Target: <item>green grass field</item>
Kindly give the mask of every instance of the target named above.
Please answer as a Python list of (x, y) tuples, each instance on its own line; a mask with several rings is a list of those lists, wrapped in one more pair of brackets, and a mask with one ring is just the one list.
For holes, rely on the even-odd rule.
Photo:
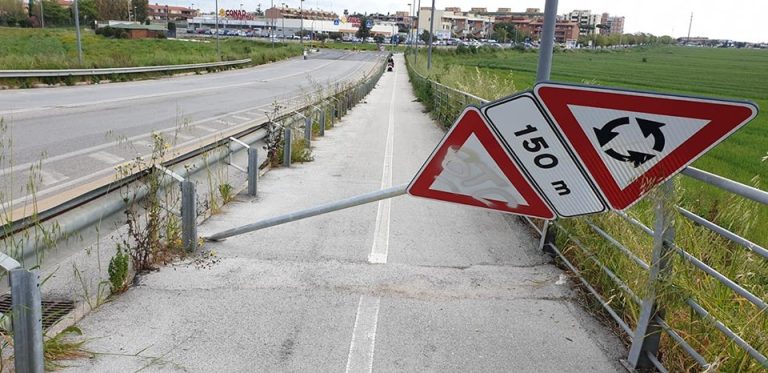
[[(584, 51), (555, 53), (553, 60), (551, 80), (628, 88), (650, 91), (678, 93), (709, 97), (747, 100), (755, 102), (763, 111), (750, 123), (695, 162), (693, 166), (758, 188), (768, 177), (768, 163), (761, 160), (768, 152), (768, 91), (768, 51), (762, 50), (665, 47), (653, 47), (619, 51)], [(458, 54), (451, 50), (439, 50), (434, 53), (434, 66), (429, 75), (439, 81), (485, 98), (493, 99), (508, 95), (517, 90), (529, 89), (534, 83), (538, 57), (537, 53), (514, 51), (490, 51), (474, 54)], [(685, 177), (684, 185), (690, 196), (697, 196), (699, 211), (706, 216), (711, 216), (722, 207), (723, 196), (719, 191)], [(763, 246), (768, 245), (768, 208), (760, 208), (758, 213), (763, 229), (750, 232), (749, 236)], [(426, 59), (422, 50), (416, 68), (422, 73), (426, 73)]]
[[(201, 41), (162, 39), (142, 39), (138, 40), (120, 39), (111, 39), (96, 35), (88, 29), (82, 32), (83, 66), (79, 65), (77, 56), (76, 37), (73, 29), (34, 29), (0, 28), (0, 69), (49, 69), (125, 67), (182, 64), (213, 62), (217, 60), (216, 44), (213, 39)], [(299, 44), (285, 44), (277, 43), (274, 49), (269, 43), (253, 40), (222, 39), (220, 43), (222, 60), (231, 60), (251, 58), (254, 64), (260, 64), (302, 54)]]
[[(702, 96), (749, 100), (768, 111), (768, 51), (671, 47), (656, 47), (604, 52), (584, 51), (555, 53), (551, 80)], [(714, 366), (710, 371), (737, 372), (765, 372), (764, 368), (738, 346), (724, 337), (710, 322), (694, 313), (684, 302), (692, 298), (763, 354), (768, 354), (768, 314), (674, 254), (671, 258), (672, 277), (658, 288), (666, 321)], [(651, 260), (652, 239), (614, 214), (602, 214), (585, 219), (561, 219), (557, 245), (632, 328), (636, 324), (640, 308), (627, 293), (613, 282), (592, 259), (598, 259), (615, 273), (641, 298), (645, 292), (648, 274), (596, 233), (588, 224), (593, 223), (609, 233), (636, 255), (647, 262)], [(413, 66), (422, 74), (442, 83), (487, 99), (496, 99), (531, 87), (534, 83), (538, 54), (530, 52), (490, 50), (484, 53), (459, 54), (449, 50), (435, 52), (433, 69), (427, 73), (423, 51)], [(768, 299), (768, 260), (678, 216), (675, 225), (675, 243), (763, 300)], [(727, 193), (685, 177), (678, 177), (676, 184), (676, 197), (681, 205), (764, 247), (768, 246), (768, 207)], [(768, 115), (762, 113), (750, 123), (697, 161), (694, 166), (747, 184), (759, 186), (768, 175), (768, 162), (761, 161), (768, 151)], [(661, 358), (670, 371), (695, 372), (702, 370), (671, 339), (663, 336)], [(652, 227), (654, 214), (650, 197), (628, 210), (629, 214)], [(430, 109), (429, 89), (415, 84), (417, 94)]]

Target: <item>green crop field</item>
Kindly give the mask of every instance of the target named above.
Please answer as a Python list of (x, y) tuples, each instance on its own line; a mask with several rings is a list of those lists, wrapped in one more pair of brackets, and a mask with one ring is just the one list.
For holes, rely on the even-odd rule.
[[(768, 162), (762, 160), (768, 153), (768, 91), (768, 50), (670, 47), (651, 47), (617, 51), (583, 51), (554, 53), (551, 80), (627, 88), (650, 91), (678, 93), (701, 96), (746, 100), (756, 103), (763, 111), (750, 123), (695, 162), (692, 166), (753, 186), (761, 187), (768, 176)], [(494, 99), (508, 95), (515, 91), (531, 88), (535, 80), (538, 54), (513, 50), (480, 50), (476, 53), (458, 53), (454, 50), (435, 50), (433, 68), (429, 75), (436, 80), (485, 98)], [(726, 201), (721, 192), (686, 178), (684, 185), (688, 196), (695, 197), (700, 206), (699, 211), (709, 217), (707, 210), (718, 211)], [(768, 208), (760, 208), (758, 213), (761, 229), (752, 231), (749, 236), (763, 246), (768, 245)], [(416, 67), (419, 72), (426, 75), (426, 55), (422, 48)]]
[[(78, 60), (75, 33), (73, 29), (34, 29), (0, 28), (0, 69), (41, 69), (102, 68), (144, 66), (200, 63), (217, 61), (217, 49), (214, 40), (137, 39), (112, 39), (97, 35), (89, 30), (84, 30), (82, 34), (83, 65), (79, 65)], [(254, 64), (260, 64), (302, 54), (299, 44), (285, 44), (277, 43), (274, 49), (271, 44), (253, 40), (236, 40), (222, 39), (220, 43), (222, 60), (231, 60), (251, 58)]]
[[(752, 101), (764, 110), (768, 110), (768, 51), (762, 50), (667, 47), (653, 47), (616, 51), (577, 51), (559, 52), (554, 55), (551, 80)], [(707, 371), (740, 372), (764, 372), (765, 368), (713, 326), (711, 322), (691, 311), (686, 301), (692, 299), (764, 355), (768, 353), (768, 314), (680, 257), (673, 254), (670, 258), (671, 274), (658, 285), (657, 294), (667, 322), (712, 365)], [(560, 219), (556, 244), (629, 326), (635, 328), (639, 314), (639, 306), (628, 292), (603, 272), (608, 267), (636, 294), (642, 297), (646, 290), (648, 274), (594, 231), (589, 224), (596, 224), (646, 262), (650, 262), (653, 244), (651, 238), (615, 214), (602, 214), (585, 219)], [(422, 49), (416, 62), (409, 56), (410, 64), (420, 73), (451, 87), (488, 99), (500, 98), (533, 85), (538, 57), (536, 53), (511, 50), (479, 50), (475, 53), (464, 48), (460, 54), (455, 50), (435, 51), (432, 71), (426, 71), (426, 55)], [(678, 215), (675, 222), (675, 243), (759, 298), (768, 300), (768, 260)], [(764, 247), (768, 246), (768, 207), (722, 191), (686, 177), (678, 177), (674, 187), (680, 205)], [(694, 163), (695, 167), (765, 190), (768, 162), (763, 160), (768, 151), (768, 115), (762, 113), (750, 123)], [(660, 358), (671, 372), (703, 371), (672, 339), (662, 336)], [(628, 214), (653, 227), (654, 212), (651, 200), (656, 192), (651, 192), (650, 197), (631, 208)], [(418, 97), (431, 109), (432, 90), (415, 78), (413, 82)], [(455, 114), (452, 107), (444, 112)]]

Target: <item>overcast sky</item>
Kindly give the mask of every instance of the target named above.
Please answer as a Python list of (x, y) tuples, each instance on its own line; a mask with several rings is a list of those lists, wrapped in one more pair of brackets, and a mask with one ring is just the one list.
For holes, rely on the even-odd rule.
[[(705, 36), (710, 38), (757, 42), (768, 42), (768, 28), (764, 27), (762, 22), (768, 14), (768, 0), (762, 0), (559, 0), (558, 14), (563, 14), (575, 9), (587, 9), (599, 13), (605, 12), (625, 17), (625, 32), (631, 33), (642, 32), (679, 37), (687, 35), (690, 17), (693, 12), (691, 36)], [(392, 1), (388, 0), (370, 1), (336, 0), (306, 0), (303, 5), (308, 8), (317, 8), (334, 11), (340, 14), (345, 8), (351, 12), (370, 13), (393, 13), (398, 10), (406, 11), (410, 0)], [(464, 11), (472, 7), (485, 7), (494, 12), (499, 7), (508, 7), (515, 11), (523, 11), (527, 8), (544, 8), (545, 0), (436, 0), (436, 9), (442, 9), (448, 6), (460, 6)], [(239, 9), (242, 3), (245, 10), (255, 10), (259, 3), (264, 10), (272, 4), (280, 4), (284, 2), (291, 7), (299, 8), (299, 0), (218, 0), (219, 8), (230, 9)], [(212, 11), (215, 6), (215, 0), (168, 0), (169, 4), (194, 7), (206, 11)], [(422, 7), (430, 7), (431, 0), (422, 0)], [(150, 4), (162, 1), (150, 0)]]

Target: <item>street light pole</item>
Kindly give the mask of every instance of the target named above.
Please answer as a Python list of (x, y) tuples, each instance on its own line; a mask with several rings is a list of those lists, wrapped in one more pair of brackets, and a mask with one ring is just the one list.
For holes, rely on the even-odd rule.
[(415, 51), (414, 62), (416, 62), (418, 58), (418, 44), (419, 38), (418, 29), (420, 25), (420, 1), (422, 0), (418, 0), (418, 5), (415, 14), (416, 14), (415, 35)]
[(40, 14), (41, 28), (43, 28), (45, 27), (44, 20), (44, 13), (43, 0), (40, 0)]
[(300, 16), (301, 20), (300, 29), (300, 44), (304, 45), (303, 44), (303, 4), (304, 0), (300, 0)]
[(435, 0), (432, 0), (431, 13), (430, 18), (430, 22), (429, 45), (428, 50), (427, 69), (429, 70), (431, 69), (432, 55), (433, 42), (434, 24), (434, 16), (435, 4)]
[[(275, 46), (275, 43), (274, 38), (275, 36), (275, 32), (274, 27), (275, 29), (275, 24), (274, 13), (272, 13), (271, 22), (270, 38), (272, 45), (273, 50)], [(271, 3), (270, 10), (273, 11), (274, 9), (274, 1), (272, 0)]]
[(284, 20), (285, 22), (285, 17), (283, 13), (286, 7), (286, 3), (282, 3), (281, 17), (282, 23), (282, 35), (283, 43), (285, 43), (285, 25)]
[(215, 3), (215, 11), (214, 9), (215, 17), (215, 27), (216, 39), (217, 55), (217, 59), (220, 60), (221, 58), (220, 44), (219, 37), (219, 33), (218, 6), (218, 0), (216, 0)]
[(74, 0), (74, 12), (76, 31), (77, 43), (78, 57), (79, 65), (83, 65), (81, 38), (79, 19), (78, 0)]

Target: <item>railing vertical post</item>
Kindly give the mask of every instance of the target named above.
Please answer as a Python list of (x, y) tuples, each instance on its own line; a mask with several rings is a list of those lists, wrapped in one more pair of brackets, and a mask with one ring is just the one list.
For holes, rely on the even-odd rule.
[(311, 117), (306, 117), (304, 118), (305, 124), (304, 135), (306, 143), (306, 147), (307, 145), (308, 149), (311, 143), (312, 131), (312, 122)]
[(257, 193), (258, 173), (258, 153), (257, 149), (253, 147), (249, 147), (247, 150), (248, 160), (247, 168), (248, 186), (248, 195), (256, 197)]
[(325, 110), (324, 106), (320, 112), (319, 123), (320, 123), (319, 130), (319, 136), (324, 136), (325, 129), (326, 125), (326, 108)]
[(14, 338), (15, 372), (23, 372), (44, 373), (44, 368), (41, 295), (39, 285), (39, 276), (37, 271), (29, 271), (22, 268), (11, 269), (9, 280), (11, 288), (12, 302), (12, 319)]
[(181, 211), (182, 225), (182, 243), (185, 251), (190, 252), (194, 251), (197, 247), (197, 228), (196, 221), (197, 211), (196, 190), (194, 182), (187, 180), (181, 181), (182, 201)]
[(652, 368), (653, 364), (648, 355), (657, 356), (661, 334), (661, 328), (655, 321), (656, 316), (663, 317), (663, 310), (657, 303), (658, 292), (663, 284), (670, 271), (668, 264), (669, 255), (671, 251), (670, 245), (674, 240), (675, 233), (674, 226), (673, 181), (669, 180), (660, 187), (660, 196), (656, 201), (652, 260), (647, 287), (648, 291), (643, 301), (632, 344), (628, 357), (628, 361), (631, 366), (639, 369)]
[(554, 225), (549, 221), (545, 221), (542, 230), (541, 238), (539, 246), (539, 249), (552, 256), (557, 256), (556, 252), (549, 246), (555, 244), (555, 238)]
[(284, 139), (283, 166), (287, 167), (291, 167), (292, 139), (291, 141), (292, 132), (290, 127), (286, 127), (284, 131)]

